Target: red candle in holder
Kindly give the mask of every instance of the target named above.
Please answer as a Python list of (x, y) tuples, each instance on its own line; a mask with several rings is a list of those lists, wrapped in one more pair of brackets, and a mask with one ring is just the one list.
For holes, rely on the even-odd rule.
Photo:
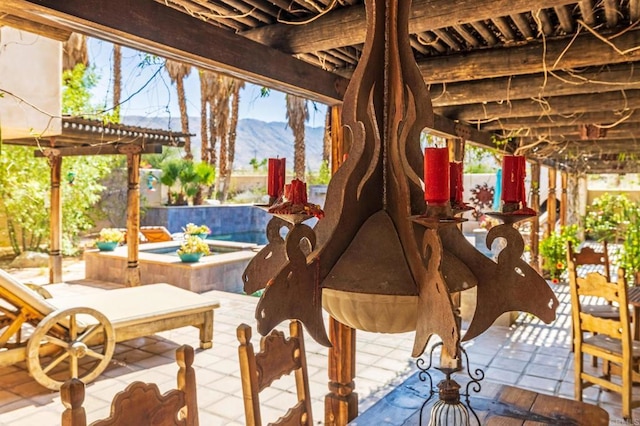
[(443, 204), (449, 201), (450, 192), (449, 171), (449, 153), (448, 148), (425, 148), (424, 155), (424, 169), (425, 201), (429, 204)]
[(290, 200), (292, 204), (307, 204), (307, 192), (306, 183), (303, 182), (297, 179), (293, 179), (290, 185)]
[(458, 205), (462, 204), (463, 194), (463, 164), (460, 162), (450, 162), (449, 164), (450, 168), (449, 172), (450, 176), (450, 201), (454, 204)]
[(516, 156), (504, 155), (502, 163), (502, 193), (501, 198), (504, 203), (518, 203), (523, 201), (524, 197), (525, 160), (524, 156)]
[(280, 159), (278, 158), (269, 158), (268, 163), (267, 193), (272, 198), (277, 198), (281, 196), (283, 192), (285, 182), (286, 162), (285, 158)]

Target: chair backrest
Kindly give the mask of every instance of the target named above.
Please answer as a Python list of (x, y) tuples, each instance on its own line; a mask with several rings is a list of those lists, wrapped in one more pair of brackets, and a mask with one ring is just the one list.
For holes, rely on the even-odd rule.
[[(575, 251), (571, 242), (569, 240), (568, 245), (568, 256), (576, 267), (576, 276), (586, 275), (589, 272), (600, 272), (598, 268), (594, 268), (600, 266), (607, 281), (611, 281), (609, 256), (608, 253), (608, 246), (606, 241), (603, 242), (603, 252), (598, 252), (591, 247), (585, 246), (578, 252)], [(579, 272), (578, 267), (588, 265), (593, 267), (591, 268), (582, 268)]]
[[(197, 405), (195, 373), (192, 366), (194, 358), (194, 349), (186, 344), (176, 350), (176, 360), (179, 367), (177, 378), (177, 388), (161, 394), (156, 384), (136, 381), (127, 386), (125, 390), (116, 394), (112, 402), (110, 417), (92, 422), (91, 426), (110, 426), (141, 425), (168, 426), (178, 425), (191, 426), (198, 426), (198, 409)], [(85, 410), (82, 406), (85, 395), (85, 384), (77, 379), (70, 379), (64, 383), (61, 389), (61, 400), (66, 409), (62, 414), (62, 426), (86, 426), (86, 415)]]
[(141, 226), (140, 231), (144, 236), (146, 240), (145, 242), (153, 243), (156, 242), (161, 242), (172, 241), (173, 239), (170, 232), (163, 226)]
[(274, 330), (260, 340), (260, 352), (255, 353), (251, 341), (251, 327), (242, 323), (237, 329), (237, 336), (240, 343), (239, 348), (239, 356), (245, 411), (246, 426), (262, 426), (260, 410), (259, 393), (271, 385), (273, 381), (294, 371), (297, 391), (297, 404), (291, 408), (273, 424), (300, 425), (313, 425), (302, 325), (298, 320), (291, 320), (290, 325), (290, 335), (287, 339), (282, 331)]
[[(574, 321), (574, 333), (576, 345), (575, 350), (579, 351), (585, 333), (609, 336), (622, 342), (622, 353), (627, 355), (630, 360), (632, 338), (627, 293), (627, 283), (624, 276), (624, 270), (621, 269), (618, 274), (618, 279), (616, 283), (608, 282), (605, 276), (596, 272), (590, 273), (585, 277), (579, 277), (571, 282), (572, 310)], [(619, 309), (619, 316), (605, 318), (593, 314), (583, 308), (585, 301), (590, 297), (602, 298), (608, 302), (617, 305)]]

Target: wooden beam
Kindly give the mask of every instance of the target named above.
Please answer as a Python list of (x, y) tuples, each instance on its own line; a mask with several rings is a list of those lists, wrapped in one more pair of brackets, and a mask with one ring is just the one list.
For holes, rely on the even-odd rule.
[(445, 137), (455, 137), (460, 138), (477, 145), (492, 149), (498, 149), (499, 147), (495, 143), (491, 132), (487, 132), (479, 131), (472, 127), (462, 123), (458, 123), (445, 117), (436, 114), (434, 117), (434, 126), (432, 131)]
[(13, 15), (5, 13), (0, 13), (0, 26), (5, 25), (49, 38), (57, 41), (66, 42), (69, 38), (71, 34), (71, 31), (32, 21)]
[[(541, 136), (550, 136), (568, 139), (579, 139), (580, 131), (580, 125), (573, 125), (569, 126), (543, 127), (528, 129), (522, 136), (528, 136), (532, 137)], [(624, 122), (608, 128), (609, 127), (605, 125), (603, 130), (606, 131), (606, 136), (601, 139), (619, 138), (624, 137), (625, 133), (627, 138), (632, 134), (637, 134), (640, 130), (640, 122)]]
[(547, 208), (547, 223), (546, 236), (551, 235), (555, 230), (556, 223), (557, 219), (557, 199), (556, 195), (557, 175), (555, 167), (548, 167), (548, 185)]
[(438, 107), (489, 102), (505, 102), (522, 99), (610, 92), (625, 89), (640, 89), (640, 71), (636, 72), (640, 64), (634, 63), (626, 63), (611, 66), (605, 69), (599, 67), (576, 73), (570, 73), (559, 71), (552, 74), (535, 74), (486, 79), (446, 84), (433, 84), (429, 86), (433, 107)]
[[(541, 271), (539, 253), (539, 234), (540, 228), (538, 215), (537, 215), (531, 219), (531, 230), (530, 239), (531, 257), (529, 265), (537, 271)], [(536, 161), (531, 164), (531, 203), (530, 207), (536, 211), (540, 211), (540, 184), (541, 166), (540, 162)]]
[[(61, 189), (61, 180), (62, 158), (60, 155), (51, 155), (48, 157), (50, 168), (50, 223), (49, 278), (49, 283), (58, 283), (62, 282), (62, 212)], [(51, 144), (55, 144), (55, 138), (51, 138)]]
[(585, 113), (573, 113), (566, 116), (554, 115), (547, 115), (532, 117), (503, 118), (485, 123), (480, 126), (483, 131), (489, 131), (503, 129), (510, 129), (515, 130), (523, 128), (531, 128), (585, 124), (609, 124), (621, 122), (636, 122), (640, 121), (640, 111), (636, 114), (634, 110), (629, 111), (609, 111)]
[[(49, 152), (53, 151), (60, 156), (79, 156), (102, 155), (117, 155), (122, 154), (121, 150), (123, 145), (110, 144), (108, 145), (86, 146), (71, 147), (49, 148), (34, 151), (34, 155), (36, 158), (47, 157)], [(141, 148), (141, 154), (161, 154), (163, 146), (159, 144), (148, 144)], [(135, 146), (132, 143), (131, 146)]]
[[(224, 73), (244, 80), (331, 105), (341, 101), (346, 84), (345, 79), (281, 52), (225, 30), (152, 0), (113, 0), (107, 1), (93, 0), (3, 0), (1, 9), (10, 13), (15, 10), (50, 20), (59, 26), (122, 45), (193, 65), (201, 69)], [(122, 18), (126, 10), (126, 19)]]
[[(275, 24), (241, 32), (243, 36), (285, 52), (294, 53), (306, 53), (326, 50), (339, 47), (363, 43), (365, 38), (365, 10), (364, 5), (336, 9), (304, 25)], [(537, 9), (542, 9), (564, 4), (573, 4), (576, 0), (539, 0), (535, 1), (519, 0), (480, 0), (472, 2), (465, 0), (413, 0), (409, 22), (409, 32), (412, 34), (485, 20), (505, 15), (505, 9), (511, 14), (527, 12)]]
[(580, 112), (621, 111), (640, 108), (640, 90), (631, 90), (623, 92), (612, 92), (600, 94), (596, 99), (590, 94), (554, 97), (542, 101), (526, 100), (518, 100), (502, 104), (495, 103), (445, 107), (437, 108), (438, 113), (452, 119), (463, 120), (470, 123), (488, 120), (515, 117), (539, 117), (545, 115), (552, 115), (573, 114)]
[[(485, 49), (445, 56), (422, 59), (418, 65), (427, 83), (454, 82), (537, 73), (585, 67), (630, 62), (640, 58), (640, 50), (636, 49), (640, 42), (640, 30), (623, 32), (611, 41), (622, 54), (589, 33), (584, 33), (577, 37), (570, 36), (549, 40), (544, 43), (532, 41), (526, 44), (498, 49)], [(545, 57), (545, 64), (541, 59)]]

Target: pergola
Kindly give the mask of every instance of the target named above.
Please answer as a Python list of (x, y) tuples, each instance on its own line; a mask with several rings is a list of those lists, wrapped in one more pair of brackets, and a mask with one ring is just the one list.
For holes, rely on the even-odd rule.
[[(526, 0), (413, 0), (409, 21), (409, 42), (421, 74), (429, 88), (435, 117), (431, 131), (449, 138), (459, 155), (466, 142), (525, 155), (532, 164), (532, 181), (539, 182), (541, 165), (549, 166), (550, 196), (548, 201), (549, 223), (555, 223), (555, 183), (558, 170), (562, 175), (562, 196), (566, 200), (568, 178), (589, 173), (637, 173), (640, 148), (633, 136), (640, 122), (635, 111), (640, 101), (640, 82), (635, 73), (635, 61), (640, 52), (640, 31), (636, 28), (640, 14), (640, 0)], [(338, 118), (344, 93), (362, 52), (366, 29), (364, 0), (138, 0), (134, 2), (122, 0), (4, 0), (0, 6), (0, 21), (58, 39), (74, 31), (233, 76), (330, 105)], [(325, 417), (328, 424), (343, 424), (355, 415), (357, 397), (353, 392), (354, 331), (332, 319), (330, 329), (332, 339), (330, 381)], [(339, 164), (343, 147), (342, 133), (334, 132), (334, 168)], [(534, 186), (532, 208), (537, 206), (540, 196)], [(566, 202), (562, 203), (561, 220), (566, 220)], [(538, 254), (535, 238), (532, 244), (534, 260)]]
[[(62, 237), (61, 173), (63, 156), (109, 155), (127, 155), (127, 235), (139, 235), (140, 219), (139, 167), (142, 154), (161, 153), (164, 146), (182, 146), (184, 142), (184, 134), (161, 130), (118, 124), (72, 117), (62, 117), (62, 133), (54, 137), (45, 138), (27, 137), (20, 139), (6, 140), (6, 144), (36, 147), (35, 156), (48, 158), (51, 174), (51, 183), (50, 204), (51, 208), (50, 227), (50, 283), (62, 282), (62, 255), (61, 251)], [(138, 238), (128, 238), (128, 258), (127, 281), (129, 286), (139, 285), (140, 279), (138, 264)]]

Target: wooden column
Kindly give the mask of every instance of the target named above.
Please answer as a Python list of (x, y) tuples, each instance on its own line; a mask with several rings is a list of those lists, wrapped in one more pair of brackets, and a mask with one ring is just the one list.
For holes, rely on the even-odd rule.
[(547, 236), (554, 232), (557, 219), (556, 210), (557, 210), (556, 195), (556, 184), (557, 178), (556, 173), (556, 169), (551, 166), (548, 170), (548, 186), (547, 209), (547, 229), (546, 234)]
[(344, 325), (330, 316), (329, 321), (329, 337), (333, 346), (329, 349), (329, 392), (325, 397), (325, 426), (343, 426), (358, 416), (358, 395), (354, 392), (355, 384), (353, 380), (355, 376), (355, 346), (356, 330)]
[(561, 201), (560, 212), (560, 226), (566, 226), (567, 222), (568, 200), (567, 192), (568, 182), (568, 175), (566, 171), (561, 171), (561, 198), (560, 203)]
[(142, 147), (135, 145), (129, 145), (120, 148), (119, 152), (126, 154), (128, 183), (127, 192), (127, 234), (128, 262), (126, 276), (126, 282), (127, 286), (131, 287), (140, 285), (140, 272), (138, 259), (139, 253), (139, 238), (138, 238), (140, 227), (140, 175), (139, 171)]
[[(49, 283), (55, 283), (62, 282), (62, 255), (61, 251), (62, 241), (62, 216), (61, 193), (61, 177), (62, 157), (60, 151), (55, 149), (46, 149), (45, 154), (48, 159), (51, 173), (50, 178), (50, 235), (49, 268)], [(53, 137), (50, 143), (54, 144), (55, 141)]]
[[(531, 258), (530, 265), (539, 272), (540, 270), (539, 247), (539, 234), (540, 230), (539, 221), (539, 216), (536, 216), (531, 219), (531, 234), (530, 238), (531, 252)], [(531, 164), (531, 208), (536, 211), (540, 211), (540, 186), (541, 166), (539, 162), (535, 162)]]
[[(325, 396), (325, 425), (332, 426), (344, 426), (358, 415), (358, 397), (354, 390), (356, 343), (356, 330), (344, 325), (330, 316), (329, 321), (329, 337), (333, 346), (329, 349), (328, 362), (329, 388), (330, 392)], [(349, 148), (345, 144), (342, 123), (342, 106), (333, 106), (331, 112), (332, 162), (332, 174), (336, 172), (345, 159)]]

